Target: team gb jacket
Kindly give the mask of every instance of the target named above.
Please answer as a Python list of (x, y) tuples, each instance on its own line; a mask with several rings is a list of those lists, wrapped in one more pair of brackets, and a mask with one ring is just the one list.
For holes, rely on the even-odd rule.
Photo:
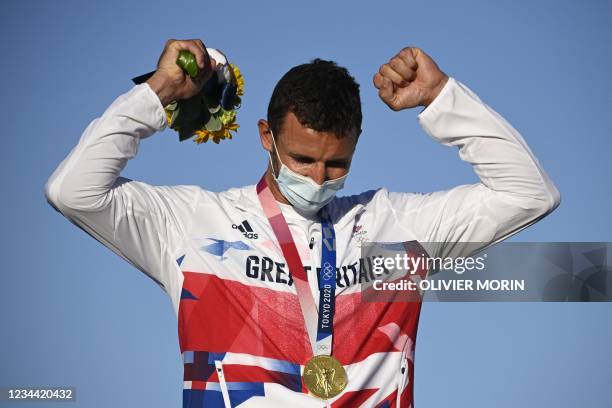
[[(365, 242), (481, 242), (487, 246), (500, 241), (536, 222), (558, 206), (561, 196), (518, 132), (463, 84), (451, 77), (437, 98), (417, 116), (425, 132), (441, 144), (458, 147), (459, 158), (471, 165), (481, 182), (427, 194), (395, 192), (383, 188), (334, 199), (327, 207), (336, 231), (337, 259), (333, 354), (346, 368), (349, 384), (341, 394), (327, 402), (309, 395), (301, 382), (301, 370), (312, 354), (292, 276), (271, 228), (259, 203), (254, 184), (221, 192), (211, 192), (199, 186), (155, 186), (119, 176), (124, 166), (137, 154), (139, 143), (167, 126), (164, 110), (158, 97), (146, 83), (137, 85), (114, 101), (102, 116), (89, 123), (78, 143), (47, 181), (45, 191), (48, 202), (68, 219), (158, 283), (170, 297), (177, 317), (180, 349), (184, 365), (183, 407), (413, 407), (414, 352), (421, 302), (361, 302), (360, 284), (372, 279), (371, 260), (361, 258), (360, 245)], [(321, 225), (316, 219), (303, 216), (288, 205), (280, 205), (307, 272), (314, 299), (318, 304), (317, 273), (321, 257)], [(452, 252), (452, 245), (440, 245), (435, 256), (445, 256)]]

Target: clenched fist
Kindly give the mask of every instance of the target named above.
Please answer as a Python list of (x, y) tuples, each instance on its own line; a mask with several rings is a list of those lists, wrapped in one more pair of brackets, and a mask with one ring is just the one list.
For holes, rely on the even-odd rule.
[(448, 80), (448, 76), (440, 70), (431, 57), (417, 47), (406, 47), (386, 63), (380, 67), (379, 72), (375, 74), (373, 79), (374, 85), (379, 91), (379, 96), (392, 110), (397, 111), (418, 106), (428, 106), (440, 92)]
[[(216, 61), (209, 56), (202, 41), (198, 39), (186, 40), (177, 40), (171, 39), (166, 42), (165, 47), (159, 59), (156, 72), (153, 76), (146, 81), (150, 86), (158, 95), (163, 106), (177, 100), (188, 99), (200, 92), (203, 85), (211, 76), (216, 66)], [(182, 70), (176, 63), (179, 53), (183, 50), (189, 51), (195, 56), (199, 70), (198, 76), (193, 79)]]

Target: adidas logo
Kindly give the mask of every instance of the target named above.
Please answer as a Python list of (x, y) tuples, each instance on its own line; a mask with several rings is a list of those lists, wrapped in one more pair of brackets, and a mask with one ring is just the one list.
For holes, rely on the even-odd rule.
[(258, 234), (254, 232), (247, 220), (245, 220), (239, 224), (233, 224), (232, 227), (234, 229), (238, 229), (246, 238), (251, 239), (258, 239)]

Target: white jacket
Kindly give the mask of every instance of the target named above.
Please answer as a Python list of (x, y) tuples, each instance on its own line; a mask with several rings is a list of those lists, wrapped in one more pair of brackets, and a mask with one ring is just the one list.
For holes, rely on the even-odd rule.
[[(311, 352), (294, 286), (273, 233), (258, 201), (254, 184), (217, 193), (195, 186), (154, 186), (118, 176), (128, 161), (136, 155), (141, 140), (167, 127), (164, 110), (156, 94), (144, 82), (117, 98), (101, 117), (92, 121), (71, 153), (54, 172), (45, 187), (46, 199), (64, 216), (160, 284), (172, 300), (179, 322), (179, 337), (185, 368), (185, 406), (216, 406), (322, 406), (322, 401), (303, 392), (299, 374)], [(359, 283), (370, 278), (366, 260), (360, 258), (360, 242), (370, 241), (467, 242), (497, 243), (542, 218), (559, 205), (561, 196), (519, 133), (464, 85), (451, 77), (437, 98), (417, 117), (424, 130), (441, 144), (459, 147), (459, 158), (472, 165), (481, 182), (427, 194), (390, 192), (383, 188), (351, 196), (335, 198), (328, 206), (337, 236), (337, 292), (334, 328), (334, 356), (345, 365), (349, 379), (347, 389), (329, 403), (348, 406), (371, 406), (391, 400), (406, 407), (412, 405), (412, 364), (420, 304), (361, 304)], [(320, 264), (321, 226), (316, 220), (303, 217), (290, 206), (280, 204), (310, 279), (314, 299), (318, 302), (316, 267)], [(453, 250), (452, 245), (442, 245), (434, 256), (448, 256)], [(224, 377), (216, 373), (213, 367), (224, 369)]]

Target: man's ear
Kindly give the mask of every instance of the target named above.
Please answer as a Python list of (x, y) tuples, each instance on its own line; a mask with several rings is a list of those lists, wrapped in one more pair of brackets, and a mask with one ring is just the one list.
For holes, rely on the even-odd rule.
[(257, 124), (261, 143), (262, 147), (269, 152), (272, 152), (272, 146), (273, 148), (272, 139), (272, 133), (269, 125), (267, 121), (263, 119), (259, 119)]

